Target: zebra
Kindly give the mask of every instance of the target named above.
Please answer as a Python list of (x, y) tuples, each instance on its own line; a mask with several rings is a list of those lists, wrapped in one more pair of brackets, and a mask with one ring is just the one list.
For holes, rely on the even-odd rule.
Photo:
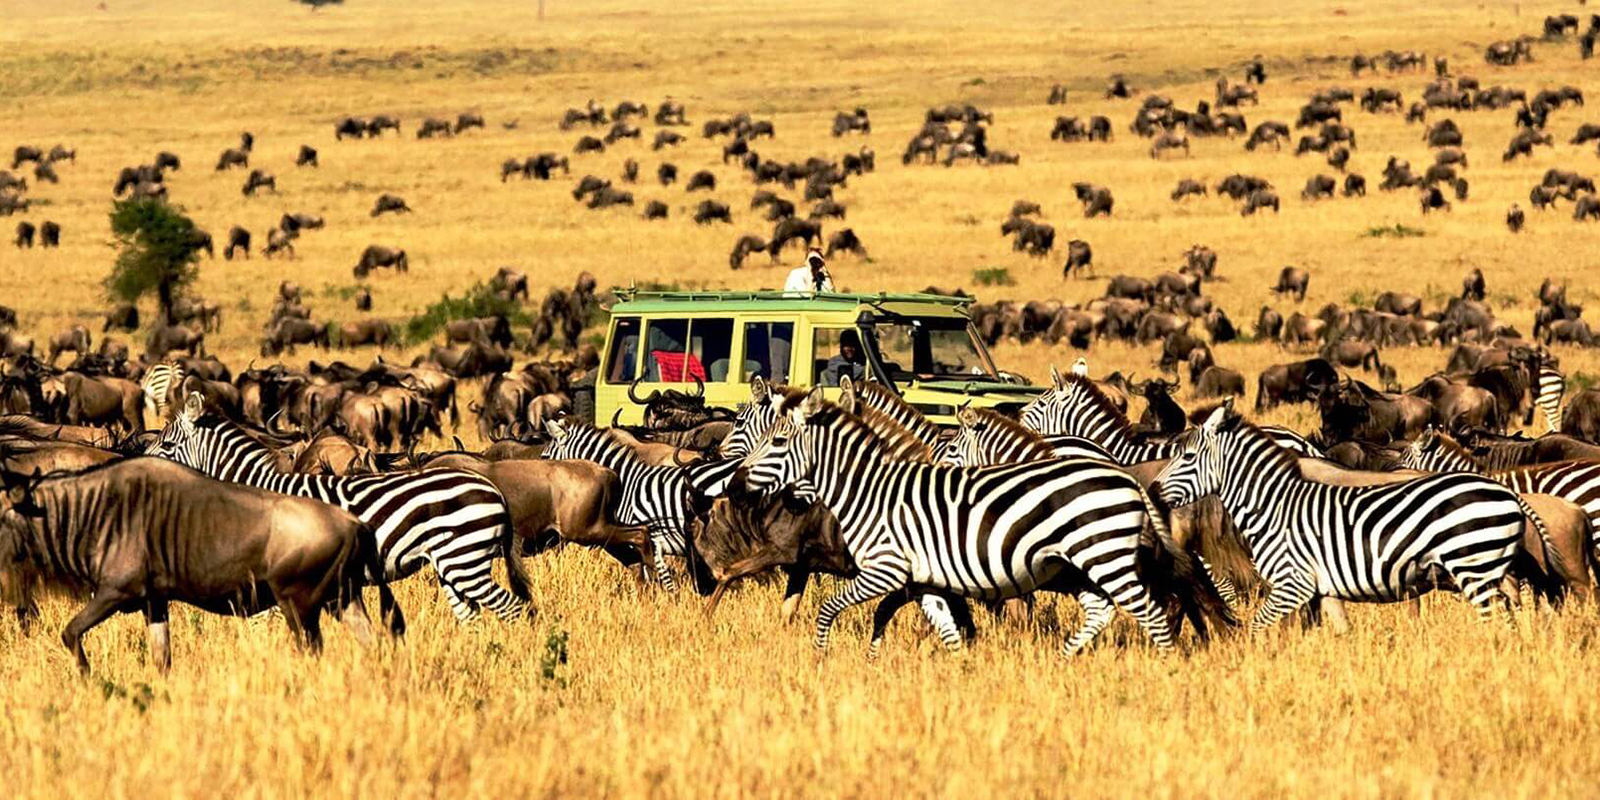
[[(1113, 464), (1089, 459), (1062, 459), (973, 468), (889, 461), (886, 446), (867, 426), (835, 404), (825, 402), (815, 387), (792, 411), (776, 419), (764, 442), (743, 459), (747, 486), (764, 492), (789, 487), (818, 496), (839, 521), (845, 544), (860, 572), (841, 592), (824, 601), (816, 623), (814, 646), (825, 650), (834, 620), (845, 608), (916, 586), (987, 600), (1014, 597), (1040, 590), (1076, 592), (1084, 608), (1084, 624), (1063, 644), (1063, 653), (1072, 656), (1096, 638), (1120, 605), (1136, 618), (1158, 649), (1172, 650), (1173, 636), (1166, 614), (1155, 604), (1135, 565), (1138, 547), (1146, 521), (1157, 513), (1137, 482)], [(1187, 571), (1188, 559), (1172, 545), (1176, 571)], [(941, 631), (942, 641), (958, 637), (960, 633)]]
[(720, 484), (738, 468), (738, 461), (726, 459), (692, 468), (647, 464), (630, 448), (615, 439), (610, 431), (579, 423), (547, 420), (545, 426), (551, 441), (541, 455), (548, 460), (575, 459), (590, 461), (610, 469), (618, 475), (624, 489), (616, 513), (620, 524), (627, 526), (647, 526), (652, 544), (650, 562), (663, 589), (676, 592), (676, 583), (667, 567), (665, 556), (687, 556), (687, 537), (690, 520), (695, 516), (690, 493), (697, 472), (711, 473)]
[[(957, 411), (958, 427), (952, 446), (939, 463), (954, 466), (982, 466), (1074, 456), (1077, 446), (1065, 454), (1049, 437), (1043, 437), (999, 413), (986, 409), (962, 408)], [(1231, 626), (1238, 624), (1232, 610), (1240, 607), (1243, 599), (1232, 581), (1216, 572), (1202, 555), (1194, 554), (1211, 586), (1205, 588), (1223, 602), (1216, 615), (1223, 624)], [(1183, 611), (1203, 638), (1208, 638), (1208, 627), (1200, 614), (1210, 596), (1202, 595), (1183, 604)], [(1103, 449), (1100, 454), (1084, 456), (1114, 463)], [(1073, 437), (1055, 437), (1072, 439), (1094, 447), (1093, 443)]]
[(1516, 492), (1480, 476), (1450, 473), (1374, 486), (1354, 487), (1317, 483), (1302, 476), (1294, 454), (1278, 445), (1271, 436), (1232, 412), (1230, 401), (1215, 410), (1159, 475), (1160, 497), (1175, 508), (1215, 494), (1234, 520), (1250, 557), (1270, 589), (1265, 606), (1252, 618), (1251, 629), (1258, 632), (1311, 601), (1324, 597), (1373, 602), (1392, 602), (1419, 595), (1447, 581), (1456, 585), (1483, 618), (1491, 617), (1496, 599), (1509, 616), (1511, 607), (1500, 588), (1522, 538), (1524, 519), (1531, 521), (1546, 544), (1550, 541), (1543, 524)]
[(1541, 349), (1536, 355), (1536, 374), (1533, 379), (1534, 392), (1534, 403), (1543, 414), (1550, 431), (1560, 431), (1563, 419), (1561, 403), (1566, 390), (1566, 379), (1559, 367), (1559, 362), (1552, 356)]
[[(434, 569), (454, 616), (462, 623), (474, 619), (481, 607), (506, 620), (527, 611), (531, 597), (527, 575), (517, 554), (509, 512), (501, 492), (486, 478), (467, 471), (437, 469), (346, 477), (280, 473), (275, 454), (235, 423), (205, 412), (203, 398), (192, 392), (147, 451), (221, 480), (254, 486), (287, 495), (308, 497), (345, 509), (371, 527), (385, 575), (367, 575), (368, 580), (379, 583), (381, 610), (398, 636), (405, 624), (384, 583), (409, 576), (426, 564)], [(503, 555), (507, 563), (510, 593), (492, 580), (492, 562), (496, 555)]]
[[(1090, 440), (1108, 451), (1116, 463), (1128, 465), (1173, 457), (1184, 448), (1185, 436), (1168, 440), (1138, 440), (1128, 420), (1087, 376), (1075, 372), (1064, 376), (1052, 366), (1053, 387), (1045, 391), (1023, 408), (1019, 421), (1029, 429), (1044, 435), (1071, 435)], [(1274, 426), (1265, 426), (1260, 429), (1279, 445), (1299, 455), (1320, 458), (1326, 456), (1298, 432)]]
[(1557, 497), (1581, 508), (1589, 519), (1591, 530), (1591, 556), (1600, 559), (1600, 461), (1567, 461), (1523, 466), (1502, 470), (1489, 470), (1449, 435), (1430, 427), (1409, 445), (1400, 458), (1398, 467), (1436, 472), (1461, 472), (1484, 475), (1522, 494), (1543, 494)]
[(183, 366), (175, 361), (167, 360), (151, 365), (140, 379), (140, 386), (143, 394), (146, 414), (153, 420), (164, 420), (175, 387), (181, 387), (185, 380), (186, 372)]

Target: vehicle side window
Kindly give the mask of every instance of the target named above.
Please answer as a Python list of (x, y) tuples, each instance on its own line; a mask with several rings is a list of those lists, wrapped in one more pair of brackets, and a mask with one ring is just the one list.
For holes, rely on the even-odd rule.
[(819, 386), (838, 386), (841, 378), (847, 375), (854, 380), (862, 380), (866, 376), (865, 355), (862, 351), (859, 332), (854, 328), (818, 328), (813, 331), (813, 373)]
[(733, 324), (732, 319), (703, 318), (691, 320), (689, 353), (687, 361), (689, 374), (686, 379), (691, 380), (696, 376), (694, 364), (698, 364), (703, 368), (698, 377), (707, 382), (727, 382), (731, 369), (730, 358), (732, 350)]
[(631, 382), (635, 373), (640, 325), (637, 317), (624, 317), (616, 319), (611, 349), (608, 354), (605, 374), (607, 383), (616, 384), (625, 384)]
[(744, 343), (744, 362), (739, 381), (746, 384), (754, 377), (759, 376), (768, 381), (783, 384), (788, 383), (790, 370), (790, 358), (794, 324), (790, 322), (753, 322), (745, 324)]
[(697, 361), (691, 365), (687, 351), (689, 321), (685, 319), (657, 319), (648, 321), (645, 337), (645, 369), (643, 377), (644, 382), (677, 382), (692, 381), (695, 376), (704, 379), (703, 367)]

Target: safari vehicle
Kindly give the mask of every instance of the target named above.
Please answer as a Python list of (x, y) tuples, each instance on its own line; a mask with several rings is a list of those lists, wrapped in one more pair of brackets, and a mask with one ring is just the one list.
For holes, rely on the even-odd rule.
[(1010, 381), (997, 370), (964, 311), (971, 299), (927, 294), (867, 294), (758, 291), (659, 292), (619, 289), (594, 390), (595, 417), (603, 424), (614, 419), (623, 424), (639, 424), (651, 392), (669, 389), (704, 393), (707, 405), (733, 408), (750, 398), (748, 383), (757, 376), (782, 385), (825, 387), (826, 396), (837, 397), (839, 377), (868, 378), (893, 387), (910, 403), (941, 425), (954, 425), (956, 409), (964, 404), (1014, 413), (1041, 390)]

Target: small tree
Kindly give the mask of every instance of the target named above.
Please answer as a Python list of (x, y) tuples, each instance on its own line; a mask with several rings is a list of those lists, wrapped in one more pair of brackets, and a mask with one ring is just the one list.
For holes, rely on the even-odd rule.
[(103, 283), (108, 293), (115, 300), (134, 302), (147, 293), (155, 292), (163, 317), (168, 324), (174, 323), (173, 305), (182, 288), (193, 282), (198, 275), (198, 250), (195, 225), (181, 210), (158, 199), (131, 199), (115, 202), (110, 220), (118, 253), (114, 267)]

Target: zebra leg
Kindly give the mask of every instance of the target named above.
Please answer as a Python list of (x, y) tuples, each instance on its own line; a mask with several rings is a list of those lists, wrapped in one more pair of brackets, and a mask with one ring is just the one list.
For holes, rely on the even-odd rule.
[(650, 529), (650, 537), (653, 551), (651, 555), (654, 568), (657, 577), (665, 591), (672, 593), (676, 591), (676, 583), (667, 565), (665, 552), (667, 532), (653, 526)]
[(509, 619), (526, 612), (527, 604), (493, 581), (492, 572), (492, 550), (485, 547), (477, 550), (448, 554), (455, 557), (451, 562), (438, 557), (434, 562), (435, 569), (452, 602), (452, 609), (459, 621), (466, 621), (475, 617), (479, 608), (488, 610), (502, 619)]
[[(964, 642), (962, 631), (956, 620), (957, 613), (954, 609), (955, 604), (936, 594), (924, 593), (919, 597), (919, 603), (924, 615), (932, 626), (947, 651), (956, 652), (961, 650)], [(970, 608), (966, 614), (970, 619)]]
[[(1166, 613), (1151, 597), (1148, 588), (1138, 576), (1132, 551), (1125, 556), (1113, 558), (1107, 561), (1085, 567), (1084, 571), (1096, 586), (1136, 619), (1158, 649), (1165, 651), (1173, 648), (1172, 624)], [(1066, 654), (1071, 655), (1089, 640), (1085, 639), (1075, 646), (1069, 641)], [(1093, 592), (1079, 592), (1080, 602)], [(1086, 603), (1084, 612), (1090, 613)], [(1073, 640), (1080, 638), (1075, 634)]]
[(1311, 582), (1297, 575), (1281, 576), (1273, 582), (1265, 604), (1254, 616), (1251, 621), (1251, 631), (1257, 633), (1276, 624), (1287, 615), (1307, 604), (1315, 595), (1315, 587)]
[(1515, 616), (1510, 602), (1506, 594), (1502, 591), (1500, 579), (1492, 576), (1462, 575), (1454, 577), (1462, 594), (1477, 611), (1480, 620), (1489, 621), (1494, 615), (1495, 606), (1498, 605), (1504, 612), (1507, 623), (1515, 626)]
[(865, 569), (838, 594), (828, 598), (823, 602), (817, 619), (814, 643), (818, 650), (826, 650), (832, 625), (839, 614), (848, 607), (868, 601), (904, 587), (910, 577), (909, 568), (902, 563), (892, 562), (876, 564)]
[(446, 598), (452, 612), (459, 622), (468, 622), (478, 617), (478, 611), (476, 607), (463, 598), (451, 584), (441, 578), (440, 587)]
[(1109, 623), (1114, 615), (1115, 607), (1111, 601), (1095, 592), (1083, 591), (1076, 595), (1085, 615), (1083, 624), (1063, 645), (1062, 655), (1069, 658), (1075, 655), (1084, 647), (1095, 639)]
[(1217, 590), (1218, 595), (1231, 611), (1236, 611), (1242, 605), (1242, 598), (1235, 584), (1227, 577), (1218, 573), (1203, 556), (1197, 556), (1197, 559)]

